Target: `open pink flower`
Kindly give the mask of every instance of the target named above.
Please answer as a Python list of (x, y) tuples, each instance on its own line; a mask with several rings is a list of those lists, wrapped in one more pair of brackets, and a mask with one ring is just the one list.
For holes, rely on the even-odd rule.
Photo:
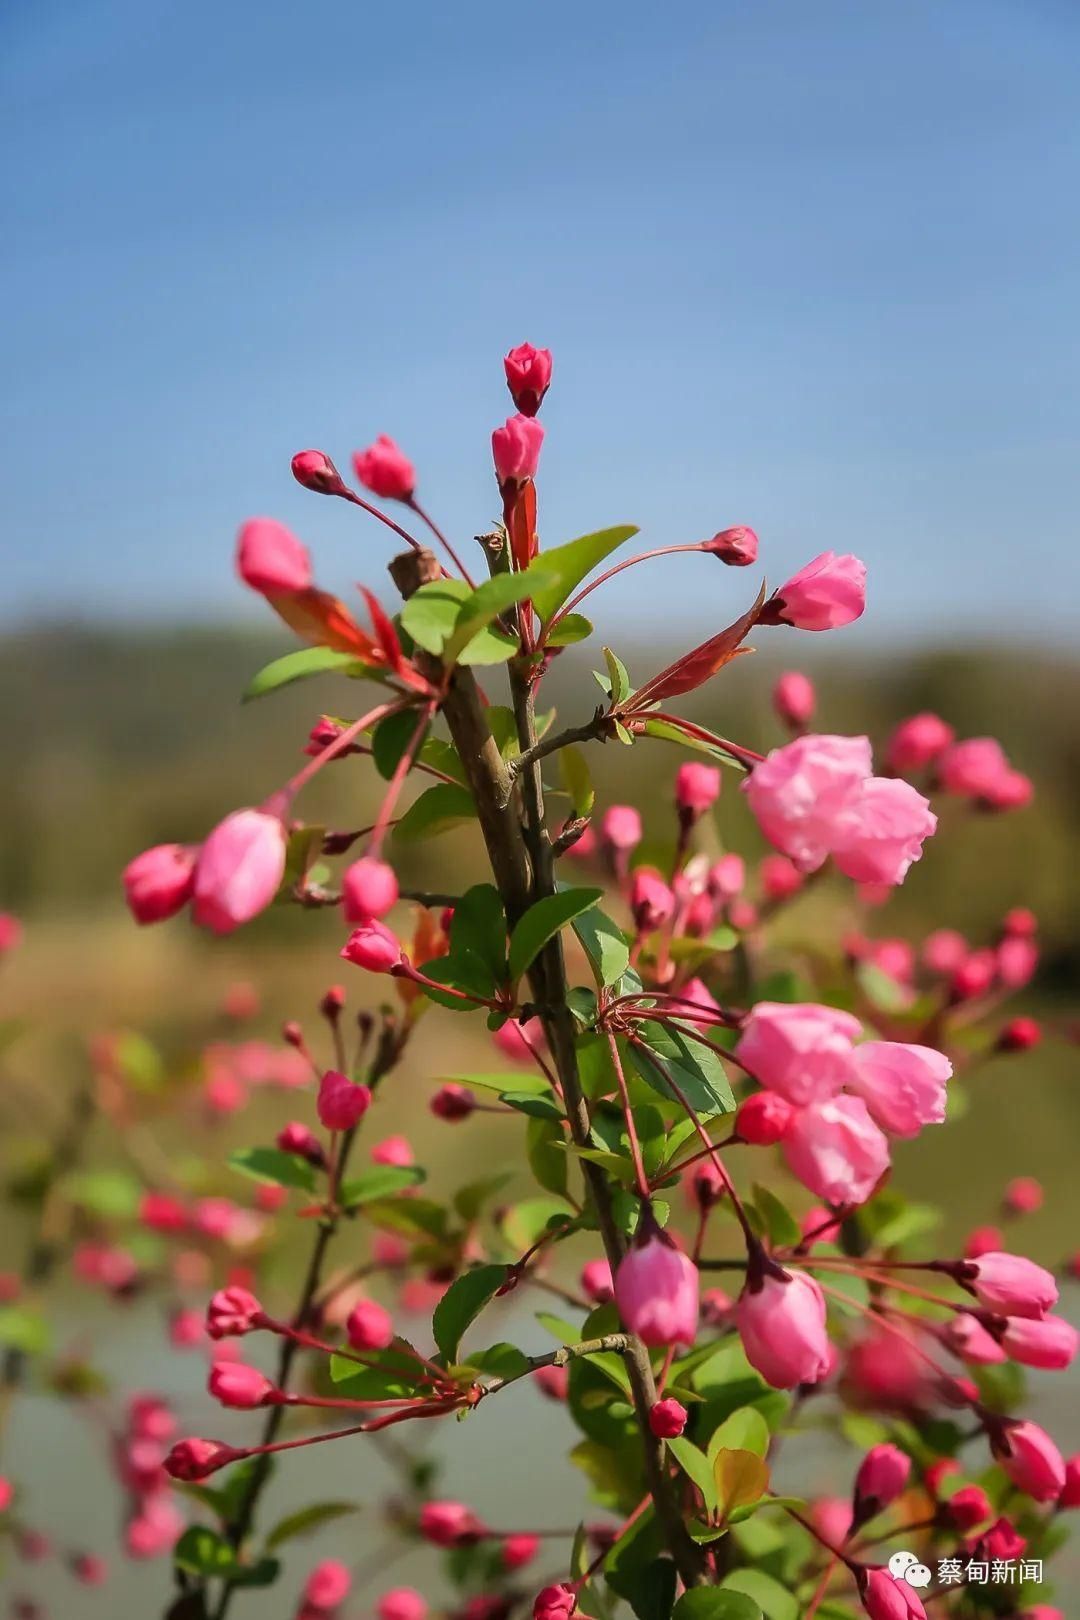
[(940, 1051), (920, 1045), (887, 1041), (869, 1041), (855, 1048), (853, 1073), (849, 1081), (850, 1089), (863, 1099), (876, 1123), (894, 1137), (914, 1137), (924, 1125), (944, 1122), (946, 1110), (946, 1084), (952, 1073), (952, 1065)]
[(748, 802), (765, 836), (805, 873), (819, 868), (835, 846), (841, 816), (856, 805), (872, 769), (872, 755), (868, 738), (810, 734), (770, 752), (742, 783)]
[(810, 1003), (760, 1002), (753, 1008), (744, 1025), (735, 1053), (759, 1083), (797, 1105), (833, 1095), (852, 1079), (855, 1061), (854, 1041), (861, 1033), (861, 1024), (853, 1015), (832, 1007)]
[(552, 353), (547, 349), (540, 349), (529, 343), (522, 343), (507, 353), (504, 359), (504, 367), (507, 383), (517, 411), (527, 417), (535, 417), (550, 384), (553, 368)]
[(840, 1094), (797, 1109), (783, 1140), (783, 1151), (791, 1172), (812, 1192), (830, 1204), (861, 1203), (867, 1199), (890, 1164), (889, 1143), (872, 1119), (864, 1102), (859, 1097)]
[(778, 589), (770, 606), (774, 620), (805, 630), (821, 631), (844, 626), (859, 618), (865, 609), (866, 593), (866, 566), (861, 560), (850, 554), (838, 555), (831, 551), (825, 551), (813, 559)]
[(826, 1302), (817, 1281), (803, 1272), (792, 1272), (780, 1278), (768, 1274), (757, 1288), (745, 1286), (736, 1307), (736, 1323), (748, 1361), (775, 1389), (819, 1382), (830, 1371), (833, 1358), (826, 1331)]
[(896, 885), (902, 882), (912, 864), (920, 858), (924, 841), (936, 831), (937, 819), (925, 798), (910, 783), (898, 778), (871, 777), (863, 784), (862, 791), (839, 816), (831, 852), (840, 870), (858, 883)]

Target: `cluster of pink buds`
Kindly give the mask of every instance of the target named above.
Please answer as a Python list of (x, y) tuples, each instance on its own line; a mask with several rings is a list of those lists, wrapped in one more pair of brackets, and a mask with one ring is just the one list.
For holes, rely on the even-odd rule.
[(176, 1419), (166, 1402), (155, 1395), (135, 1395), (129, 1402), (126, 1430), (115, 1438), (113, 1448), (114, 1466), (119, 1481), (127, 1496), (129, 1509), (124, 1531), (124, 1543), (128, 1556), (134, 1559), (161, 1558), (170, 1552), (184, 1527), (184, 1521), (171, 1494), (169, 1477), (165, 1467), (169, 1442), (176, 1430)]

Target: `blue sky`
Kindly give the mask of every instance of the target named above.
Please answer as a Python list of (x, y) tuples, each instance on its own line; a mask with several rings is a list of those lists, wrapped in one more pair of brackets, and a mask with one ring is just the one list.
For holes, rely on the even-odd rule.
[[(507, 411), (500, 354), (525, 337), (556, 351), (541, 492), (543, 534), (552, 543), (612, 521), (640, 521), (650, 543), (700, 537), (734, 521), (753, 524), (774, 583), (823, 547), (857, 551), (870, 565), (872, 614), (851, 635), (935, 638), (973, 629), (1062, 640), (1077, 626), (1080, 489), (1080, 9), (1073, 0), (718, 0), (661, 8), (631, 0), (521, 7), (264, 0), (8, 0), (0, 16), (3, 439), (0, 492), (5, 564), (0, 612), (7, 621), (68, 613), (227, 616), (256, 611), (231, 579), (232, 536), (240, 518), (266, 512), (292, 524), (315, 549), (324, 583), (379, 582), (387, 549), (376, 526), (291, 484), (290, 452), (318, 444), (341, 461), (381, 430), (394, 434), (419, 465), (421, 496), (458, 536), (476, 532), (497, 512), (487, 435)], [(716, 621), (749, 590), (749, 579), (689, 560), (627, 577), (611, 606), (634, 622)]]

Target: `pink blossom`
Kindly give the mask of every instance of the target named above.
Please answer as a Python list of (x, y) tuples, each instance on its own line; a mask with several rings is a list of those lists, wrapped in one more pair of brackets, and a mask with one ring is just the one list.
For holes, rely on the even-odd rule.
[(544, 428), (535, 418), (520, 414), (509, 418), (503, 426), (492, 432), (492, 449), (497, 478), (501, 488), (513, 489), (534, 478), (537, 471), (539, 456), (544, 437)]
[(628, 1331), (635, 1333), (651, 1348), (678, 1344), (691, 1345), (696, 1335), (698, 1312), (698, 1273), (689, 1258), (657, 1231), (641, 1240), (635, 1239), (618, 1267), (614, 1281), (615, 1298), (621, 1319)]
[(426, 1503), (422, 1508), (419, 1519), (420, 1534), (428, 1541), (437, 1546), (450, 1547), (461, 1545), (475, 1540), (481, 1527), (474, 1513), (462, 1503), (454, 1500), (438, 1500)]
[(170, 1552), (185, 1527), (185, 1521), (171, 1498), (166, 1495), (156, 1495), (141, 1499), (138, 1512), (127, 1524), (124, 1535), (125, 1550), (131, 1558), (140, 1560), (161, 1557)]
[(244, 1454), (224, 1443), (212, 1439), (190, 1438), (178, 1441), (172, 1448), (165, 1460), (165, 1469), (172, 1478), (186, 1482), (200, 1481)]
[(832, 853), (840, 870), (859, 883), (897, 885), (902, 882), (912, 864), (921, 858), (923, 842), (935, 832), (938, 822), (925, 798), (906, 781), (896, 778), (872, 777), (864, 783), (861, 794), (839, 814), (832, 846)]
[(702, 543), (702, 550), (711, 553), (728, 566), (748, 566), (755, 562), (758, 554), (759, 542), (756, 532), (747, 526), (734, 526), (714, 534), (711, 540)]
[(381, 433), (370, 447), (353, 454), (353, 465), (357, 478), (366, 489), (383, 499), (409, 500), (415, 488), (416, 477), (413, 465), (389, 436)]
[(563, 1584), (547, 1586), (538, 1593), (534, 1601), (532, 1610), (533, 1620), (567, 1620), (576, 1611), (576, 1597), (573, 1588)]
[(187, 1208), (181, 1198), (166, 1193), (147, 1191), (141, 1196), (138, 1213), (139, 1223), (147, 1230), (174, 1234), (185, 1229), (188, 1222)]
[(504, 368), (508, 387), (517, 411), (530, 418), (535, 416), (550, 385), (553, 368), (551, 350), (540, 349), (529, 343), (523, 343), (510, 351), (504, 358)]
[(210, 833), (199, 853), (194, 876), (193, 915), (196, 922), (218, 934), (230, 933), (266, 909), (275, 897), (284, 875), (287, 837), (281, 818), (256, 809), (244, 809), (231, 813)]
[(546, 1041), (540, 1018), (534, 1016), (521, 1023), (514, 1019), (507, 1020), (492, 1037), (494, 1044), (503, 1055), (516, 1061), (527, 1063), (535, 1062), (534, 1051), (545, 1049)]
[(807, 726), (813, 716), (816, 704), (816, 696), (813, 684), (805, 674), (797, 671), (791, 671), (780, 675), (774, 685), (772, 695), (773, 706), (779, 718), (788, 726), (797, 729)]
[(170, 1345), (175, 1349), (182, 1350), (193, 1348), (201, 1343), (205, 1333), (205, 1324), (203, 1316), (196, 1310), (189, 1308), (183, 1308), (174, 1312), (169, 1320), (168, 1333)]
[(864, 1102), (858, 1096), (838, 1095), (798, 1108), (783, 1141), (783, 1151), (790, 1170), (812, 1193), (832, 1204), (861, 1203), (867, 1199), (890, 1164), (889, 1142), (873, 1121)]
[(152, 847), (133, 859), (124, 870), (123, 879), (126, 903), (135, 921), (143, 925), (167, 919), (177, 913), (191, 897), (193, 891), (195, 867), (199, 851), (197, 847), (171, 844)]
[(341, 476), (331, 458), (324, 452), (318, 449), (308, 449), (295, 453), (291, 459), (291, 468), (294, 478), (304, 487), (314, 492), (332, 495), (343, 495), (347, 492)]
[(843, 1543), (850, 1533), (853, 1515), (850, 1498), (830, 1497), (821, 1497), (810, 1503), (808, 1518), (818, 1532), (829, 1542), (835, 1546)]
[(985, 1254), (1001, 1250), (1004, 1239), (1000, 1228), (988, 1225), (974, 1228), (967, 1237), (963, 1249), (964, 1258), (976, 1259)]
[(238, 1361), (215, 1364), (210, 1373), (208, 1383), (208, 1392), (224, 1406), (237, 1409), (253, 1409), (266, 1404), (268, 1398), (276, 1393), (272, 1381), (256, 1369)]
[(525, 1567), (535, 1559), (541, 1547), (541, 1542), (538, 1536), (525, 1532), (518, 1532), (505, 1537), (502, 1543), (501, 1558), (504, 1569), (512, 1571)]
[(803, 875), (789, 858), (782, 855), (768, 855), (761, 860), (758, 870), (759, 879), (765, 898), (776, 903), (792, 898), (802, 888), (804, 881)]
[(954, 1001), (973, 1000), (985, 994), (992, 987), (997, 975), (997, 959), (994, 950), (984, 949), (970, 952), (954, 970), (950, 982), (950, 993)]
[(700, 979), (695, 978), (688, 981), (681, 991), (677, 992), (674, 1010), (687, 1022), (702, 1030), (712, 1027), (717, 1020), (709, 1014), (718, 1015), (721, 1011), (720, 1006), (707, 987)]
[(954, 730), (935, 713), (923, 712), (903, 720), (895, 729), (887, 745), (885, 759), (889, 769), (899, 774), (922, 769), (934, 760), (953, 742)]
[(343, 910), (346, 921), (352, 924), (359, 924), (384, 917), (397, 902), (399, 890), (398, 881), (392, 867), (384, 861), (369, 856), (358, 859), (347, 868), (342, 879)]
[(858, 619), (865, 609), (866, 589), (866, 567), (861, 560), (850, 554), (838, 555), (831, 551), (825, 551), (813, 559), (778, 589), (763, 616), (804, 630), (821, 631), (845, 626)]
[(404, 954), (400, 942), (392, 931), (380, 922), (373, 920), (362, 924), (353, 931), (340, 953), (342, 958), (368, 971), (376, 973), (387, 973), (401, 961)]
[(1007, 1359), (1006, 1353), (998, 1341), (982, 1324), (976, 1317), (966, 1312), (957, 1312), (942, 1328), (941, 1337), (944, 1344), (961, 1360), (980, 1365), (992, 1365), (999, 1364)]
[(943, 1505), (945, 1513), (950, 1523), (962, 1532), (970, 1532), (988, 1520), (993, 1510), (988, 1494), (980, 1486), (970, 1485), (954, 1492)]
[(997, 947), (997, 971), (1000, 982), (1010, 990), (1020, 989), (1029, 983), (1037, 969), (1039, 961), (1039, 949), (1031, 938), (1008, 936)]
[(340, 1606), (348, 1596), (352, 1586), (352, 1575), (345, 1564), (332, 1560), (325, 1560), (316, 1566), (309, 1576), (304, 1588), (304, 1600), (317, 1609), (331, 1612)]
[(735, 1132), (744, 1142), (761, 1146), (773, 1145), (783, 1138), (795, 1114), (792, 1104), (778, 1092), (766, 1089), (747, 1096), (740, 1104), (735, 1118)]
[(849, 1081), (850, 1088), (863, 1099), (876, 1123), (894, 1137), (914, 1137), (924, 1125), (944, 1122), (946, 1110), (946, 1084), (952, 1073), (952, 1065), (941, 1052), (925, 1046), (891, 1041), (869, 1041), (855, 1048), (854, 1071)]
[(11, 912), (0, 912), (0, 959), (15, 950), (21, 942), (23, 934), (23, 928), (21, 922)]
[(635, 924), (639, 933), (646, 933), (662, 926), (674, 916), (676, 903), (674, 893), (658, 872), (652, 867), (641, 866), (635, 870), (631, 879), (629, 901)]
[(759, 1002), (746, 1018), (736, 1050), (737, 1057), (760, 1084), (798, 1105), (833, 1095), (852, 1079), (855, 1063), (853, 1042), (862, 1033), (859, 1021), (849, 1013), (820, 1004)]
[(409, 1140), (400, 1134), (386, 1138), (373, 1146), (370, 1152), (371, 1161), (375, 1164), (404, 1168), (412, 1166), (415, 1162), (415, 1156)]
[(650, 1408), (648, 1418), (650, 1430), (655, 1437), (665, 1439), (677, 1438), (683, 1434), (688, 1416), (686, 1408), (673, 1396), (656, 1401)]
[(799, 738), (771, 752), (743, 781), (743, 789), (764, 835), (805, 873), (818, 869), (833, 849), (841, 829), (842, 816), (858, 804), (873, 764), (868, 738), (812, 735)]
[(321, 1124), (328, 1130), (343, 1131), (352, 1129), (365, 1114), (372, 1100), (371, 1091), (365, 1084), (352, 1081), (349, 1077), (337, 1070), (328, 1070), (322, 1075), (317, 1100), (317, 1111)]
[(1058, 1300), (1058, 1287), (1051, 1273), (1027, 1258), (1004, 1252), (990, 1252), (963, 1263), (962, 1278), (985, 1308), (1002, 1315), (1035, 1318), (1044, 1316)]
[(942, 787), (947, 793), (978, 798), (990, 797), (1010, 770), (1009, 763), (999, 742), (994, 738), (984, 737), (970, 739), (948, 746), (938, 761), (938, 776)]
[(546, 1365), (537, 1369), (532, 1376), (541, 1393), (549, 1400), (564, 1402), (568, 1399), (569, 1387), (569, 1366)]
[(736, 1323), (748, 1361), (770, 1385), (778, 1389), (819, 1382), (831, 1369), (832, 1357), (826, 1330), (826, 1308), (824, 1296), (816, 1280), (804, 1272), (765, 1275), (756, 1289), (748, 1282), (740, 1295), (736, 1310)]
[(293, 1121), (287, 1123), (276, 1135), (275, 1144), (281, 1151), (294, 1154), (306, 1160), (317, 1167), (323, 1167), (326, 1162), (326, 1155), (322, 1145), (308, 1126), (302, 1122)]
[(724, 901), (730, 901), (740, 894), (745, 885), (746, 877), (745, 863), (742, 857), (736, 854), (725, 854), (709, 868), (707, 883), (709, 893)]
[(941, 975), (952, 975), (965, 960), (969, 952), (968, 943), (961, 934), (954, 930), (944, 928), (935, 931), (926, 937), (921, 950), (922, 962), (929, 972)]
[(1051, 1501), (1059, 1496), (1065, 1484), (1065, 1465), (1060, 1452), (1051, 1437), (1037, 1424), (1027, 1420), (1007, 1425), (1002, 1436), (993, 1443), (994, 1454), (1001, 1467), (1013, 1484), (1037, 1502)]
[(614, 1287), (609, 1262), (602, 1257), (588, 1261), (583, 1265), (580, 1275), (581, 1290), (591, 1302), (597, 1305), (606, 1303), (614, 1298)]
[(695, 762), (687, 762), (679, 767), (675, 781), (675, 798), (678, 809), (685, 814), (697, 816), (708, 810), (718, 799), (721, 789), (721, 775), (718, 768)]
[(375, 1607), (377, 1620), (426, 1620), (428, 1606), (422, 1595), (413, 1588), (401, 1587), (387, 1590), (377, 1601)]
[(613, 849), (622, 852), (629, 852), (640, 842), (642, 835), (642, 824), (639, 812), (631, 806), (621, 805), (613, 805), (605, 812), (600, 825), (601, 839)]
[(265, 1314), (259, 1301), (251, 1292), (239, 1286), (229, 1286), (216, 1292), (207, 1307), (206, 1330), (211, 1339), (218, 1340), (227, 1337), (244, 1335), (263, 1325)]
[(307, 549), (287, 527), (273, 519), (258, 518), (247, 521), (239, 531), (236, 554), (237, 571), (242, 580), (253, 589), (269, 597), (307, 590), (312, 584), (311, 560)]
[(1035, 1178), (1020, 1176), (1012, 1179), (1006, 1186), (1003, 1201), (1006, 1208), (1010, 1213), (1018, 1215), (1032, 1213), (1042, 1207), (1045, 1195), (1042, 1186)]
[(870, 1620), (926, 1620), (926, 1611), (915, 1590), (905, 1581), (897, 1580), (884, 1568), (867, 1569), (862, 1596), (863, 1606)]
[(861, 1524), (874, 1516), (898, 1497), (907, 1485), (911, 1472), (911, 1458), (892, 1443), (881, 1443), (871, 1447), (863, 1459), (856, 1476), (854, 1491), (855, 1520)]
[(358, 1302), (349, 1314), (346, 1324), (346, 1335), (353, 1348), (363, 1351), (380, 1351), (386, 1349), (393, 1341), (395, 1334), (393, 1321), (389, 1313), (375, 1301), (366, 1299)]
[(1048, 1315), (1041, 1319), (1009, 1317), (1001, 1336), (1002, 1349), (1014, 1360), (1024, 1365), (1050, 1370), (1061, 1370), (1071, 1365), (1080, 1344), (1080, 1336), (1070, 1323), (1058, 1316)]

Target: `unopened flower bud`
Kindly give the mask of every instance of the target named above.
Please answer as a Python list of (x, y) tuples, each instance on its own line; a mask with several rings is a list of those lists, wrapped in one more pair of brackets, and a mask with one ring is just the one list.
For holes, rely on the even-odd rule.
[(580, 1283), (582, 1291), (592, 1304), (597, 1305), (606, 1303), (614, 1298), (613, 1282), (609, 1262), (603, 1257), (586, 1262), (583, 1266), (580, 1275)]
[(796, 731), (808, 725), (813, 716), (816, 704), (816, 694), (812, 683), (806, 675), (797, 671), (790, 671), (781, 675), (774, 684), (772, 698), (774, 710), (783, 723)]
[(220, 1441), (198, 1438), (189, 1438), (177, 1442), (172, 1448), (165, 1460), (164, 1466), (170, 1477), (183, 1482), (197, 1482), (210, 1476), (222, 1467), (243, 1456), (242, 1452)]
[(217, 934), (231, 933), (266, 909), (272, 903), (285, 873), (287, 836), (281, 818), (258, 809), (241, 809), (230, 814), (212, 830), (200, 850), (194, 873), (193, 920)]
[(538, 421), (526, 415), (518, 414), (492, 432), (492, 448), (496, 474), (501, 489), (512, 490), (536, 477), (540, 451), (544, 437), (544, 429)]
[(271, 597), (308, 590), (312, 583), (311, 561), (307, 549), (287, 527), (273, 519), (258, 518), (247, 521), (239, 531), (236, 554), (237, 572), (245, 583), (261, 594)]
[(853, 1500), (853, 1524), (860, 1526), (875, 1516), (897, 1498), (906, 1486), (911, 1474), (911, 1458), (890, 1442), (872, 1446), (863, 1459), (856, 1477)]
[(478, 1538), (481, 1527), (474, 1513), (462, 1503), (451, 1500), (440, 1500), (426, 1503), (421, 1510), (418, 1527), (423, 1538), (435, 1545), (444, 1548), (470, 1544)]
[(264, 1325), (266, 1318), (259, 1300), (244, 1287), (230, 1286), (216, 1292), (207, 1306), (206, 1329), (208, 1336), (215, 1340), (244, 1335)]
[(277, 1392), (273, 1382), (257, 1369), (242, 1362), (216, 1362), (211, 1371), (208, 1380), (208, 1392), (225, 1407), (243, 1410), (254, 1409), (268, 1403)]
[(505, 1537), (502, 1543), (501, 1559), (504, 1570), (513, 1571), (525, 1567), (534, 1560), (540, 1549), (541, 1543), (538, 1536), (525, 1532), (518, 1532)]
[(885, 761), (889, 769), (898, 775), (923, 769), (932, 762), (954, 741), (954, 731), (948, 724), (934, 713), (924, 712), (907, 718), (896, 727), (887, 745)]
[(631, 882), (629, 900), (636, 928), (639, 933), (646, 933), (662, 926), (673, 917), (675, 907), (675, 897), (670, 887), (653, 867), (639, 867), (634, 871)]
[(187, 903), (193, 893), (195, 866), (199, 852), (197, 846), (171, 844), (152, 847), (135, 858), (124, 870), (123, 879), (126, 903), (136, 922), (142, 925), (160, 921), (173, 916)]
[(696, 818), (709, 809), (718, 800), (721, 789), (721, 777), (719, 769), (697, 762), (689, 762), (679, 766), (675, 781), (675, 798), (677, 807), (681, 814), (689, 818)]
[(366, 1085), (353, 1081), (345, 1074), (333, 1069), (326, 1071), (321, 1078), (317, 1101), (317, 1110), (320, 1121), (325, 1128), (332, 1131), (342, 1131), (351, 1130), (365, 1114), (372, 1100), (372, 1093)]
[(359, 858), (347, 868), (342, 881), (342, 890), (345, 920), (350, 923), (359, 924), (384, 917), (397, 902), (399, 890), (397, 878), (392, 867), (382, 860), (368, 856)]
[(352, 1587), (352, 1575), (347, 1566), (335, 1560), (324, 1560), (310, 1573), (304, 1588), (304, 1601), (321, 1616), (329, 1616), (344, 1603)]
[(1058, 1300), (1058, 1288), (1052, 1274), (1027, 1258), (1004, 1252), (983, 1253), (975, 1260), (963, 1262), (960, 1268), (960, 1279), (986, 1309), (1002, 1315), (1035, 1318), (1045, 1315)]
[(340, 953), (342, 958), (370, 972), (387, 973), (402, 960), (403, 952), (400, 942), (392, 931), (380, 922), (373, 920), (362, 924), (353, 931)]
[(466, 1118), (473, 1112), (476, 1106), (476, 1100), (472, 1092), (458, 1083), (450, 1082), (441, 1087), (434, 1095), (429, 1103), (430, 1111), (437, 1117), (448, 1122), (457, 1122)]
[(349, 1315), (346, 1322), (346, 1333), (350, 1344), (353, 1348), (363, 1351), (382, 1351), (392, 1343), (395, 1331), (391, 1316), (383, 1307), (373, 1300), (366, 1299), (358, 1302)]
[(553, 366), (551, 350), (535, 348), (531, 343), (523, 343), (510, 351), (504, 358), (504, 368), (508, 387), (518, 412), (527, 417), (535, 417), (550, 384)]
[(991, 1502), (985, 1491), (977, 1485), (969, 1485), (957, 1491), (943, 1503), (943, 1513), (953, 1527), (966, 1534), (987, 1521), (993, 1511)]
[(701, 549), (710, 553), (729, 566), (745, 566), (755, 563), (758, 553), (758, 537), (753, 529), (745, 526), (734, 526), (718, 533), (709, 541), (703, 543)]
[(626, 853), (634, 849), (641, 840), (642, 834), (642, 824), (639, 812), (633, 806), (613, 805), (605, 812), (600, 825), (600, 836), (603, 842), (615, 851)]
[(1000, 1031), (996, 1044), (999, 1051), (1005, 1053), (1012, 1053), (1029, 1051), (1039, 1045), (1042, 1039), (1042, 1029), (1035, 1019), (1023, 1015), (1009, 1021)]
[(569, 1620), (576, 1607), (576, 1597), (572, 1588), (564, 1584), (546, 1586), (536, 1596), (533, 1606), (533, 1620)]
[(696, 1333), (699, 1307), (697, 1270), (689, 1258), (657, 1229), (635, 1238), (620, 1264), (614, 1278), (615, 1298), (623, 1324), (651, 1348), (693, 1343)]
[(762, 614), (762, 622), (788, 624), (804, 630), (823, 631), (844, 626), (859, 618), (865, 609), (866, 569), (861, 559), (849, 554), (840, 556), (827, 550), (804, 566), (775, 593)]
[(658, 1438), (667, 1439), (677, 1438), (683, 1434), (687, 1421), (687, 1411), (678, 1400), (672, 1397), (668, 1397), (655, 1402), (649, 1410), (648, 1418), (650, 1431)]
[(763, 1090), (748, 1096), (740, 1103), (735, 1120), (735, 1133), (747, 1143), (763, 1146), (773, 1145), (783, 1139), (791, 1123), (794, 1113), (791, 1103), (777, 1092)]
[(324, 1167), (326, 1163), (326, 1156), (322, 1145), (307, 1125), (298, 1121), (290, 1121), (279, 1131), (275, 1140), (278, 1150), (299, 1156), (318, 1168)]
[(416, 484), (415, 468), (390, 437), (384, 434), (379, 436), (373, 444), (365, 450), (354, 453), (353, 463), (356, 476), (364, 487), (381, 498), (408, 501), (412, 495)]
[(1026, 1420), (1016, 1423), (1009, 1422), (992, 1440), (991, 1448), (997, 1461), (1012, 1483), (1036, 1502), (1053, 1501), (1059, 1496), (1065, 1484), (1065, 1464), (1054, 1441), (1039, 1425)]
[(388, 1590), (377, 1600), (375, 1607), (377, 1620), (426, 1620), (428, 1606), (422, 1595), (413, 1588), (401, 1587)]
[(291, 466), (294, 478), (304, 487), (314, 492), (331, 495), (344, 495), (348, 492), (338, 471), (330, 457), (317, 448), (298, 452), (292, 457)]

